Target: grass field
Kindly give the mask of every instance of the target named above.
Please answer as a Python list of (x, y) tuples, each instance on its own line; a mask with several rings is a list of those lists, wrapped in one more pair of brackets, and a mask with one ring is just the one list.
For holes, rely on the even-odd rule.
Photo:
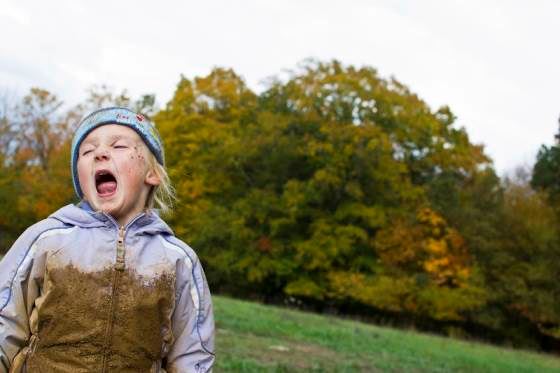
[(395, 330), (327, 316), (318, 315), (215, 296), (214, 303), (217, 330), (216, 339), (216, 372), (285, 372), (302, 371), (325, 372), (560, 372), (560, 358), (553, 356), (456, 340), (409, 331)]

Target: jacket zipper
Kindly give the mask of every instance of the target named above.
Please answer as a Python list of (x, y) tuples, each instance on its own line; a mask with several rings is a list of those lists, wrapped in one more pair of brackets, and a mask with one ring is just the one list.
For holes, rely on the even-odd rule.
[(124, 240), (125, 228), (126, 227), (122, 226), (119, 228), (119, 232), (117, 240), (116, 253), (116, 258), (115, 269), (119, 271), (124, 271), (125, 265), (125, 253)]
[[(113, 326), (118, 298), (117, 293), (119, 282), (125, 268), (125, 242), (124, 244), (127, 228), (133, 224), (137, 220), (145, 214), (140, 214), (125, 226), (120, 226), (118, 232), (116, 248), (116, 258), (112, 278), (112, 283), (109, 313), (105, 334), (105, 340), (102, 364), (102, 372), (107, 372), (108, 370), (109, 356), (111, 351), (113, 328)], [(114, 219), (110, 215), (106, 215), (117, 227), (118, 225)]]

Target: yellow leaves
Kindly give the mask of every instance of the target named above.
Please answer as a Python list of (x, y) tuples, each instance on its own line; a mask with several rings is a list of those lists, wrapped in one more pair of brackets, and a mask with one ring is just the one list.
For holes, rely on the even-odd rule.
[(316, 157), (324, 155), (332, 155), (336, 150), (332, 143), (325, 142), (316, 140), (312, 138), (307, 141), (306, 151), (309, 156)]
[(367, 304), (383, 309), (396, 312), (408, 310), (414, 307), (409, 297), (413, 294), (415, 286), (413, 278), (404, 277), (392, 277), (380, 275), (373, 278), (370, 285), (363, 288), (361, 293), (358, 299)]
[(425, 315), (440, 320), (463, 320), (462, 312), (478, 309), (486, 302), (487, 296), (483, 289), (474, 284), (456, 288), (442, 287), (433, 283), (422, 286), (412, 274), (380, 273), (373, 275), (368, 275), (347, 271), (332, 271), (327, 274), (328, 284), (328, 296), (338, 300), (352, 299), (366, 305), (393, 312), (408, 312)]
[(324, 186), (331, 187), (338, 187), (342, 185), (342, 181), (340, 177), (331, 171), (327, 169), (320, 169), (314, 173), (313, 181), (317, 184), (317, 186), (320, 188)]
[(442, 240), (437, 240), (432, 238), (428, 238), (426, 241), (425, 246), (426, 251), (431, 254), (436, 255), (440, 255), (444, 254), (448, 252), (448, 248), (446, 242)]
[(233, 119), (238, 119), (244, 111), (249, 110), (256, 105), (256, 96), (251, 90), (247, 88), (243, 80), (232, 69), (215, 68), (208, 76), (201, 78), (195, 78), (193, 89), (194, 101), (191, 105), (196, 112), (210, 116), (216, 115), (217, 119), (224, 121), (229, 121)]
[(448, 226), (444, 218), (434, 211), (428, 208), (422, 208), (417, 215), (417, 221), (423, 225), (425, 237), (423, 244), (424, 249), (427, 254), (422, 260), (424, 270), (429, 274), (434, 282), (439, 285), (456, 286), (460, 286), (467, 278), (469, 274), (467, 249), (464, 240), (461, 236), (458, 231)]
[(296, 251), (295, 262), (307, 271), (314, 271), (318, 270), (329, 271), (338, 263), (346, 264), (346, 259), (351, 256), (356, 248), (367, 245), (369, 240), (369, 235), (364, 229), (356, 225), (340, 225), (328, 218), (325, 218), (314, 221), (310, 228), (310, 233), (311, 237), (309, 239), (292, 243)]
[(441, 258), (429, 259), (425, 261), (424, 261), (423, 265), (427, 272), (436, 274), (436, 275), (440, 276), (449, 272), (445, 270), (449, 265), (449, 258), (445, 257)]
[(444, 320), (463, 320), (462, 312), (474, 310), (482, 306), (486, 300), (486, 295), (482, 289), (474, 286), (458, 288), (450, 288), (431, 285), (420, 290), (417, 295), (420, 308), (419, 311), (428, 314), (435, 319)]
[(324, 297), (324, 289), (318, 285), (313, 281), (309, 279), (304, 277), (300, 277), (300, 278), (287, 284), (284, 289), (284, 292), (288, 295), (305, 297), (322, 300)]
[(296, 259), (298, 263), (301, 263), (302, 267), (308, 270), (327, 269), (331, 266), (333, 259), (342, 251), (348, 248), (348, 243), (343, 238), (333, 235), (333, 231), (334, 227), (325, 219), (320, 219), (313, 223), (311, 229), (311, 238), (301, 242), (296, 242), (294, 246), (297, 252)]
[(359, 183), (354, 181), (350, 181), (349, 183), (348, 181), (344, 187), (344, 191), (351, 197), (357, 200), (361, 200), (364, 196), (365, 194), (362, 188)]
[(448, 229), (446, 233), (446, 241), (450, 247), (454, 250), (459, 251), (466, 251), (466, 241), (456, 229)]
[(397, 219), (390, 227), (382, 230), (376, 235), (375, 242), (375, 247), (380, 258), (387, 266), (405, 266), (416, 261), (420, 251), (421, 247), (419, 240), (417, 239), (419, 235), (417, 227), (412, 227), (401, 219)]
[(205, 186), (202, 180), (197, 178), (187, 179), (183, 178), (177, 185), (177, 189), (181, 192), (182, 201), (186, 203), (191, 203), (196, 200), (203, 197), (206, 190)]
[(472, 271), (473, 270), (469, 267), (462, 267), (464, 268), (459, 268), (456, 273), (457, 278), (461, 283), (466, 282), (471, 275)]
[(396, 312), (410, 310), (415, 307), (411, 297), (415, 286), (413, 279), (404, 277), (397, 278), (383, 275), (371, 276), (366, 276), (365, 274), (346, 271), (332, 271), (327, 274), (329, 289), (328, 295), (336, 299), (352, 299), (368, 305), (382, 309)]
[(417, 214), (417, 218), (418, 222), (427, 226), (431, 228), (433, 236), (438, 236), (442, 233), (440, 229), (444, 228), (446, 224), (445, 220), (438, 214), (430, 208), (421, 208)]
[(466, 243), (458, 231), (448, 226), (444, 218), (436, 212), (429, 208), (423, 208), (417, 212), (417, 218), (415, 222), (408, 222), (402, 219), (397, 219), (391, 228), (380, 231), (376, 237), (376, 247), (380, 257), (385, 263), (411, 271), (422, 271), (429, 275), (432, 281), (439, 286), (463, 286), (468, 279), (470, 272)]
[(358, 292), (357, 289), (363, 289), (365, 285), (365, 275), (360, 273), (350, 273), (341, 271), (335, 272), (328, 272), (327, 277), (329, 284), (329, 296), (339, 299), (351, 298), (355, 298)]

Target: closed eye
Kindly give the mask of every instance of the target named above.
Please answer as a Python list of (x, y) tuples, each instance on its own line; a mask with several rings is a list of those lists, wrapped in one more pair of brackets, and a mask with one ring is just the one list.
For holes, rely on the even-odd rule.
[(87, 150), (83, 152), (82, 151), (82, 156), (84, 156), (93, 151), (91, 150)]
[(127, 148), (127, 146), (123, 145), (115, 145), (114, 148)]

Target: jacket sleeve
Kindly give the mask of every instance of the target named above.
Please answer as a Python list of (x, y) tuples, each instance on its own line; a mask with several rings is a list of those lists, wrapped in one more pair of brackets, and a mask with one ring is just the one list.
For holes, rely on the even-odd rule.
[(39, 295), (40, 290), (34, 274), (30, 274), (34, 268), (41, 267), (39, 263), (45, 259), (37, 257), (37, 244), (41, 235), (51, 229), (55, 225), (50, 222), (43, 221), (27, 229), (16, 241), (0, 262), (0, 372), (8, 372), (16, 354), (26, 345), (30, 335), (29, 317), (33, 308), (34, 302)]
[(177, 284), (179, 291), (172, 320), (173, 334), (175, 338), (167, 357), (167, 372), (211, 372), (214, 361), (214, 321), (211, 297), (208, 285), (202, 268), (197, 256), (192, 253), (180, 264)]

